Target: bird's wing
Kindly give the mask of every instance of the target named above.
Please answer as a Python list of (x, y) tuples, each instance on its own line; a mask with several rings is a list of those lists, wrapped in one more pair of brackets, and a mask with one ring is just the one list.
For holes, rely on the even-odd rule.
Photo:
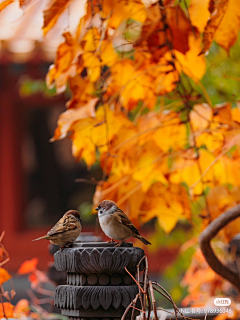
[(116, 216), (118, 221), (128, 227), (135, 233), (138, 235), (139, 235), (139, 231), (137, 229), (130, 220), (124, 212), (119, 208), (117, 208), (115, 215)]
[(73, 230), (77, 228), (76, 220), (74, 217), (67, 215), (69, 216), (64, 216), (54, 225), (52, 229), (49, 230), (47, 234), (50, 236), (51, 236), (62, 233), (64, 232)]

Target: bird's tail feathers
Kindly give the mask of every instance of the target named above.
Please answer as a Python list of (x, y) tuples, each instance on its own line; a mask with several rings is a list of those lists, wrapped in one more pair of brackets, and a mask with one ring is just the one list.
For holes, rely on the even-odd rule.
[(141, 236), (139, 235), (134, 236), (139, 239), (141, 241), (146, 245), (151, 245), (151, 243), (147, 240)]
[(40, 237), (33, 240), (31, 241), (36, 241), (44, 239), (48, 239), (49, 236), (47, 235)]

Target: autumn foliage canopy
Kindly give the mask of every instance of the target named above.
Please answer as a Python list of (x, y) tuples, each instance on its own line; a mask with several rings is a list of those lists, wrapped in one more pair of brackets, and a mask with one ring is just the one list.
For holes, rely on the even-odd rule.
[[(134, 223), (145, 222), (156, 216), (165, 232), (171, 232), (179, 219), (192, 219), (192, 204), (201, 202), (201, 213), (205, 225), (228, 207), (240, 202), (240, 166), (239, 162), (240, 116), (239, 108), (226, 101), (219, 105), (213, 105), (210, 97), (200, 82), (206, 71), (205, 55), (214, 41), (227, 51), (236, 41), (240, 27), (240, 5), (238, 0), (190, 0), (190, 2), (165, 0), (156, 1), (124, 0), (89, 0), (81, 2), (82, 17), (74, 34), (63, 29), (64, 42), (58, 47), (54, 64), (50, 67), (46, 80), (49, 88), (55, 87), (58, 94), (69, 88), (72, 95), (66, 106), (67, 110), (59, 116), (57, 128), (52, 141), (62, 139), (68, 136), (72, 141), (72, 153), (77, 160), (83, 160), (89, 168), (99, 162), (104, 176), (97, 184), (94, 200), (95, 204), (104, 198), (112, 199), (128, 213)], [(47, 35), (73, 0), (49, 1), (43, 12), (44, 23), (43, 34)], [(239, 228), (236, 224), (226, 230), (226, 235), (231, 238)], [(32, 1), (21, 0), (18, 5), (25, 10)], [(1, 3), (1, 10), (12, 2), (8, 0)]]
[[(67, 104), (67, 111), (60, 115), (53, 140), (61, 139), (69, 135), (72, 140), (72, 151), (77, 160), (83, 159), (89, 168), (99, 160), (103, 173), (103, 179), (98, 183), (94, 198), (95, 203), (106, 197), (115, 201), (135, 220), (145, 222), (156, 216), (165, 232), (170, 232), (181, 218), (191, 219), (191, 203), (202, 201), (202, 216), (206, 218), (204, 224), (213, 219), (228, 207), (240, 202), (239, 155), (240, 111), (238, 107), (232, 108), (231, 103), (225, 102), (220, 105), (212, 105), (211, 99), (201, 85), (200, 81), (206, 71), (205, 53), (209, 48), (214, 40), (227, 51), (235, 43), (240, 25), (238, 5), (236, 0), (213, 1), (191, 0), (188, 8), (180, 1), (159, 1), (152, 4), (135, 0), (134, 1), (88, 1), (85, 6), (85, 14), (81, 19), (75, 34), (63, 33), (65, 41), (59, 46), (55, 63), (51, 67), (47, 76), (47, 83), (49, 87), (55, 86), (58, 93), (66, 89), (68, 84), (73, 96)], [(47, 33), (59, 13), (60, 1), (55, 1), (53, 5), (44, 12), (45, 21), (43, 31)], [(227, 235), (230, 239), (238, 228), (235, 223), (235, 230), (231, 227)]]

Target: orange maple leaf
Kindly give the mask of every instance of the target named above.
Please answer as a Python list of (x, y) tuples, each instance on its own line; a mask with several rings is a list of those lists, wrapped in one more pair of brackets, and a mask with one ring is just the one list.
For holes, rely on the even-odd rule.
[(5, 282), (9, 280), (9, 279), (13, 277), (3, 268), (0, 268), (0, 285), (1, 285)]
[(13, 316), (14, 307), (11, 303), (7, 302), (2, 302), (4, 303), (0, 304), (0, 318), (5, 318), (3, 317), (12, 318)]
[(39, 259), (38, 258), (34, 258), (30, 260), (28, 260), (26, 261), (22, 263), (22, 264), (18, 270), (17, 273), (20, 274), (27, 274), (32, 272), (35, 271), (37, 265), (39, 261)]

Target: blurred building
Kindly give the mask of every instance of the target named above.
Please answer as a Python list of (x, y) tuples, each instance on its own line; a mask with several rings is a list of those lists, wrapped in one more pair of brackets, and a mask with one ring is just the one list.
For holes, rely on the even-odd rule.
[(46, 94), (44, 81), (49, 65), (53, 63), (57, 47), (63, 40), (61, 35), (63, 30), (74, 31), (82, 14), (80, 4), (81, 0), (74, 0), (67, 11), (62, 14), (54, 28), (43, 39), (42, 34), (43, 17), (42, 12), (49, 1), (36, 1), (34, 6), (26, 6), (24, 11), (20, 8), (17, 0), (0, 12), (0, 232), (5, 231), (3, 242), (10, 255), (9, 269), (16, 270), (23, 261), (38, 255), (40, 262), (38, 267), (47, 269), (47, 261), (51, 258), (46, 249), (47, 241), (33, 242), (31, 240), (46, 233), (53, 224), (70, 208), (77, 209), (82, 202), (91, 201), (95, 186), (74, 183), (74, 180), (79, 177), (91, 177), (83, 164), (76, 163), (71, 154), (71, 143), (69, 139), (51, 144), (49, 140), (53, 135), (59, 114), (65, 110), (64, 105), (70, 95), (63, 95), (53, 98)]

